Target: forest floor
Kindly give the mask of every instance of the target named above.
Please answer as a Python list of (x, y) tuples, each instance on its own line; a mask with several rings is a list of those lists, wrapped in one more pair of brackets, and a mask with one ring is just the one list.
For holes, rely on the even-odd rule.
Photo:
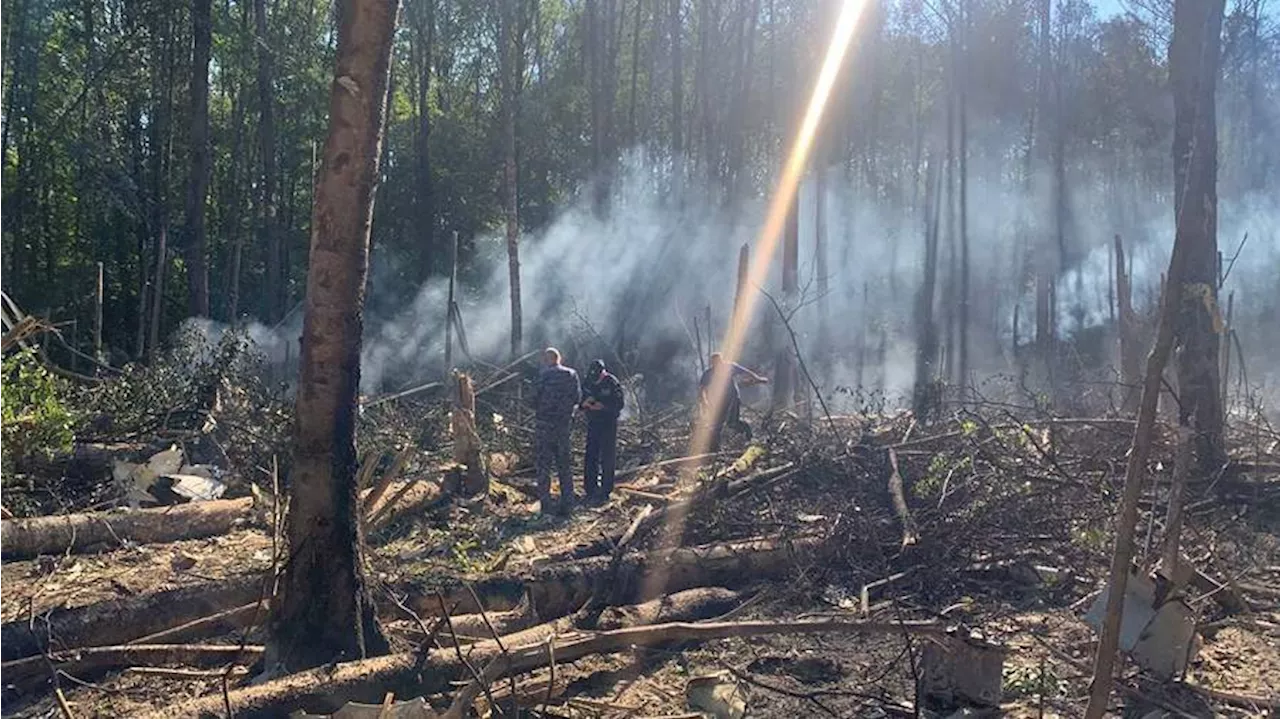
[[(663, 549), (718, 546), (732, 558), (727, 566), (700, 560), (680, 570), (675, 559), (649, 559), (638, 580), (612, 565), (587, 594), (628, 604), (707, 584), (736, 590), (738, 606), (714, 621), (837, 619), (895, 623), (924, 619), (977, 632), (1005, 650), (999, 708), (1006, 716), (1078, 716), (1087, 696), (1095, 634), (1083, 618), (1106, 582), (1112, 523), (1133, 423), (1122, 418), (1064, 418), (1003, 406), (971, 407), (924, 426), (907, 414), (758, 418), (758, 438), (700, 462), (656, 464), (687, 453), (690, 416), (680, 410), (626, 424), (621, 436), (619, 486), (609, 502), (560, 519), (538, 515), (518, 413), (481, 425), (494, 475), (488, 500), (460, 500), (447, 495), (441, 477), (448, 450), (416, 450), (383, 499), (403, 506), (369, 532), (371, 575), (393, 647), (411, 650), (423, 641), (421, 615), (433, 592), (464, 580), (477, 588), (486, 612), (518, 628), (561, 616), (535, 587), (557, 569), (609, 558), (656, 556)], [(691, 686), (716, 682), (742, 699), (748, 716), (914, 716), (927, 699), (917, 691), (926, 639), (903, 632), (766, 635), (663, 644), (586, 657), (522, 675), (517, 693), (532, 717), (700, 716), (690, 705)], [(1202, 643), (1182, 677), (1164, 681), (1127, 660), (1112, 702), (1128, 716), (1274, 716), (1280, 687), (1280, 435), (1262, 423), (1239, 423), (1232, 430), (1232, 467), (1190, 486), (1182, 549), (1192, 564), (1222, 586), (1181, 589)], [(2, 564), (0, 606), (7, 631), (35, 633), (47, 618), (158, 596), (187, 586), (197, 592), (236, 580), (257, 581), (280, 561), (269, 512), (257, 512), (223, 535), (153, 544), (123, 544), (94, 554), (60, 552)], [(185, 673), (157, 673), (137, 659), (95, 669), (74, 664), (75, 656), (54, 652), (35, 677), (5, 682), (5, 716), (134, 716), (204, 696), (235, 698), (253, 676), (254, 653)], [(1158, 557), (1172, 461), (1171, 437), (1160, 437), (1143, 505), (1139, 559)], [(184, 636), (184, 641), (255, 648), (265, 642), (262, 611), (233, 629)], [(892, 455), (899, 467), (912, 532), (906, 531), (891, 498)], [(424, 399), (395, 421), (440, 423), (439, 403)], [(496, 575), (524, 585), (524, 600), (482, 589)], [(639, 518), (669, 506), (688, 507), (652, 524)], [(450, 691), (426, 697), (440, 712), (450, 705)], [(765, 547), (784, 559), (747, 563)], [(42, 637), (52, 650), (70, 649), (48, 630)], [(616, 553), (613, 543), (631, 527), (639, 528)], [(1244, 602), (1229, 612), (1225, 594)], [(21, 657), (5, 651), (6, 669)]]

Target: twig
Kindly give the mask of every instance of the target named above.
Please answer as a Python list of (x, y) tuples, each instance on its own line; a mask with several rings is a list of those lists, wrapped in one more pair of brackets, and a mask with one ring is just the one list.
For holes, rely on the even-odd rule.
[(788, 318), (775, 298), (763, 288), (758, 289), (771, 302), (789, 335), (794, 352), (800, 368), (823, 410), (833, 435), (838, 435), (838, 430), (836, 424), (818, 386), (812, 377), (805, 362), (799, 345), (797, 336)]
[[(500, 711), (494, 701), (487, 682), (483, 680), (475, 668), (462, 653), (458, 637), (454, 630), (450, 613), (445, 605), (444, 597), (437, 591), (435, 595), (439, 604), (445, 624), (449, 631), (457, 658), (473, 678), (473, 684), (479, 684), (491, 706)], [(469, 703), (465, 705), (461, 703), (464, 694), (470, 689), (471, 685), (455, 698), (446, 716), (453, 717), (456, 708), (459, 719)]]
[(63, 719), (74, 719), (74, 716), (61, 688), (55, 685), (54, 692), (59, 709)]

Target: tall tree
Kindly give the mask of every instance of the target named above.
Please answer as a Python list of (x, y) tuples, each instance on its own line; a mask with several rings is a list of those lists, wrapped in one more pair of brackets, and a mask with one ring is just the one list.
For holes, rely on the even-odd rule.
[(315, 192), (296, 416), (297, 424), (288, 529), (291, 557), (284, 571), (271, 622), (271, 663), (292, 670), (339, 659), (355, 659), (386, 652), (389, 647), (380, 629), (365, 577), (355, 438), (364, 301), (375, 190), (378, 178), (392, 43), (398, 6), (397, 0), (342, 0), (339, 4), (337, 59), (329, 100), (330, 121)]
[(511, 316), (510, 350), (513, 358), (519, 355), (522, 345), (523, 327), (521, 297), (519, 248), (518, 180), (516, 133), (517, 94), (522, 78), (517, 76), (515, 17), (511, 2), (495, 0), (498, 23), (503, 153), (503, 204), (505, 217)]
[(430, 152), (431, 129), (430, 97), (435, 46), (435, 0), (416, 0), (413, 7), (413, 43), (416, 47), (417, 70), (417, 126), (415, 134), (416, 176), (415, 205), (421, 244), (423, 261), (419, 276), (424, 279), (431, 273), (435, 254), (434, 247), (435, 212), (432, 182), (432, 170)]
[(188, 287), (188, 311), (192, 316), (207, 317), (210, 313), (210, 308), (205, 211), (210, 175), (209, 120), (209, 83), (208, 74), (210, 61), (212, 24), (211, 13), (211, 0), (194, 0), (191, 13), (193, 37), (193, 63), (190, 83), (191, 123), (189, 142), (190, 168), (186, 206), (186, 256)]
[(1175, 112), (1173, 145), (1174, 201), (1177, 230), (1176, 242), (1186, 247), (1187, 259), (1179, 291), (1181, 302), (1177, 328), (1180, 350), (1178, 357), (1179, 413), (1180, 424), (1193, 426), (1197, 459), (1206, 474), (1218, 470), (1227, 459), (1223, 443), (1223, 415), (1219, 376), (1219, 349), (1222, 320), (1217, 308), (1218, 264), (1217, 227), (1217, 129), (1215, 95), (1221, 49), (1220, 35), (1225, 0), (1179, 0), (1175, 5), (1173, 34), (1169, 49), (1169, 72)]
[(682, 59), (683, 39), (682, 0), (670, 0), (669, 30), (671, 55), (671, 113), (670, 124), (671, 150), (677, 183), (682, 182), (684, 148), (682, 127), (683, 117), (684, 69)]
[[(1181, 343), (1185, 360), (1179, 362), (1181, 408), (1179, 414), (1184, 428), (1192, 420), (1201, 446), (1222, 438), (1209, 436), (1200, 421), (1217, 393), (1216, 337), (1196, 337), (1198, 333), (1213, 334), (1213, 304), (1216, 273), (1216, 130), (1214, 98), (1220, 51), (1220, 33), (1225, 0), (1175, 0), (1173, 36), (1169, 46), (1170, 84), (1174, 98), (1175, 133), (1173, 142), (1176, 234), (1161, 305), (1156, 340), (1148, 358), (1134, 437), (1128, 458), (1110, 568), (1105, 617), (1096, 652), (1086, 719), (1099, 719), (1106, 713), (1122, 623), (1124, 600), (1135, 548), (1137, 516), (1152, 443), (1162, 374), (1176, 341)], [(1182, 381), (1183, 363), (1191, 363), (1192, 384)], [(1206, 346), (1213, 349), (1208, 368), (1200, 367)], [(1213, 379), (1206, 387), (1197, 383), (1211, 370)]]
[(259, 107), (258, 139), (261, 165), (260, 190), (261, 231), (266, 254), (266, 273), (263, 291), (263, 304), (264, 320), (274, 323), (283, 315), (284, 279), (284, 264), (282, 240), (278, 226), (277, 172), (274, 73), (273, 50), (268, 29), (267, 0), (253, 0), (256, 35), (257, 67), (257, 84)]

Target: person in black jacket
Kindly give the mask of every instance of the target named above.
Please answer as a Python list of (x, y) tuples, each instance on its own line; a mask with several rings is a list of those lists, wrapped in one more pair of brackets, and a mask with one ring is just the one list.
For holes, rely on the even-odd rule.
[(584, 400), (581, 405), (587, 417), (587, 435), (584, 466), (584, 490), (589, 502), (602, 503), (608, 500), (614, 485), (618, 418), (624, 406), (624, 396), (622, 387), (618, 379), (607, 371), (603, 360), (592, 361), (584, 377), (583, 390)]

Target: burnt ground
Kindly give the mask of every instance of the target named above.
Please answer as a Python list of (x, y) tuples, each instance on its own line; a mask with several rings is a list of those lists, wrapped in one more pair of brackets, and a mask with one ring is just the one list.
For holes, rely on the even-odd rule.
[[(1062, 418), (1052, 423), (1032, 414), (987, 406), (923, 428), (906, 415), (754, 419), (764, 453), (736, 476), (792, 462), (798, 472), (771, 486), (698, 504), (682, 533), (639, 536), (631, 549), (652, 549), (662, 540), (690, 545), (750, 538), (824, 537), (832, 552), (821, 559), (797, 553), (784, 579), (741, 582), (749, 600), (730, 619), (864, 618), (885, 620), (930, 619), (976, 629), (1007, 648), (1001, 709), (1008, 716), (1077, 716), (1083, 711), (1095, 635), (1081, 618), (1106, 579), (1112, 520), (1133, 425), (1121, 419)], [(528, 709), (533, 715), (566, 717), (683, 716), (690, 712), (685, 690), (690, 678), (719, 673), (744, 696), (749, 716), (910, 716), (917, 699), (913, 686), (922, 641), (901, 635), (779, 635), (591, 657), (556, 668), (556, 689)], [(1187, 602), (1196, 610), (1205, 640), (1183, 682), (1159, 682), (1126, 662), (1116, 715), (1267, 717), (1268, 708), (1248, 706), (1250, 697), (1276, 700), (1280, 674), (1280, 465), (1275, 430), (1239, 421), (1233, 435), (1233, 458), (1252, 467), (1197, 479), (1190, 488), (1183, 552), (1218, 581), (1232, 580), (1250, 604), (1249, 613), (1228, 615), (1211, 596), (1189, 588)], [(624, 476), (610, 504), (561, 519), (541, 518), (530, 496), (523, 432), (515, 418), (482, 425), (496, 477), (490, 499), (482, 504), (434, 499), (443, 452), (418, 452), (401, 481), (419, 481), (429, 501), (373, 534), (372, 573), (383, 588), (428, 583), (435, 577), (528, 571), (625, 528), (644, 504), (660, 506), (728, 468), (743, 447), (741, 443), (693, 476), (668, 466)], [(3, 564), (3, 620), (24, 620), (57, 607), (71, 607), (268, 570), (272, 563), (271, 530), (260, 524), (217, 537)], [(74, 716), (125, 716), (222, 690), (222, 677), (169, 677), (126, 671), (99, 677), (63, 677), (59, 683)], [(623, 468), (683, 455), (687, 447), (688, 414), (671, 413), (631, 423), (621, 436)], [(1142, 561), (1158, 556), (1172, 455), (1168, 437), (1161, 437), (1151, 466), (1157, 481), (1146, 490), (1138, 536)], [(906, 548), (886, 490), (889, 447), (895, 448), (919, 539)], [(57, 716), (56, 698), (47, 693), (6, 701), (6, 716)], [(260, 626), (208, 641), (262, 643)], [(389, 629), (403, 646), (411, 640), (410, 622), (393, 622)], [(521, 678), (546, 692), (547, 671)], [(228, 675), (230, 689), (248, 681), (248, 672)], [(864, 615), (860, 596), (868, 584), (869, 612)], [(448, 706), (448, 697), (430, 697), (439, 709)]]

